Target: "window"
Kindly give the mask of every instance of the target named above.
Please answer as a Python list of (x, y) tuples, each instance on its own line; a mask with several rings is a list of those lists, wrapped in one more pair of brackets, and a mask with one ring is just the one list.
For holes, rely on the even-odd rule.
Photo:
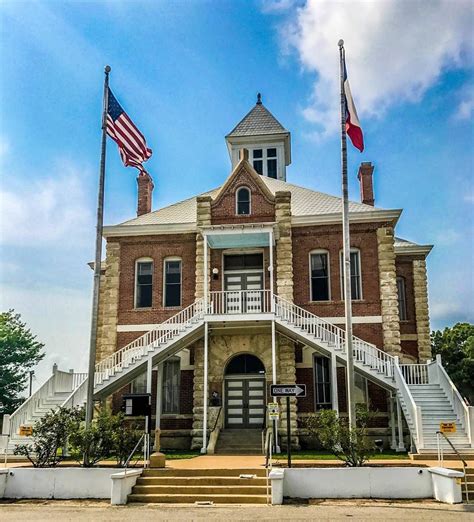
[(330, 362), (327, 357), (315, 356), (314, 360), (315, 382), (315, 390), (316, 410), (327, 409), (331, 409), (332, 407), (330, 371)]
[(181, 306), (181, 259), (166, 259), (164, 265), (164, 307), (177, 307)]
[(180, 369), (180, 357), (173, 357), (164, 362), (163, 367), (162, 403), (162, 414), (174, 414), (179, 413)]
[(253, 151), (253, 166), (257, 173), (261, 175), (263, 174), (263, 149), (256, 149), (254, 150)]
[(330, 298), (329, 283), (329, 256), (327, 252), (312, 252), (310, 255), (310, 271), (311, 301), (328, 301)]
[(254, 149), (252, 152), (252, 163), (254, 168), (258, 174), (266, 176), (277, 179), (278, 175), (277, 164), (277, 148), (273, 147), (274, 148), (266, 148)]
[(356, 372), (354, 374), (354, 402), (357, 404), (367, 405), (367, 380), (363, 376)]
[(133, 380), (131, 384), (131, 393), (142, 394), (147, 392), (147, 376), (146, 372), (145, 372)]
[(267, 150), (267, 175), (268, 177), (276, 179), (277, 177), (277, 162), (276, 155), (277, 157), (277, 152), (276, 148), (270, 148), (268, 149)]
[(135, 295), (135, 308), (147, 308), (152, 307), (153, 274), (153, 261), (149, 259), (141, 259), (136, 262), (136, 272)]
[(401, 321), (406, 321), (407, 319), (406, 296), (406, 292), (405, 277), (397, 277), (398, 302), (399, 312), (399, 316)]
[[(360, 261), (360, 252), (357, 250), (351, 250), (350, 256), (351, 276), (351, 294), (352, 300), (362, 300), (361, 272)], [(341, 277), (341, 298), (344, 299), (344, 261), (343, 252), (341, 251), (340, 255)]]
[(236, 196), (236, 213), (239, 215), (249, 215), (251, 210), (251, 195), (250, 190), (246, 187), (242, 187), (238, 189)]

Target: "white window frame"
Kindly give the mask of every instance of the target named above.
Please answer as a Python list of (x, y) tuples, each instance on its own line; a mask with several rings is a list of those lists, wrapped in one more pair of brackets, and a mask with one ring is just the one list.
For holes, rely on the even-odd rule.
[[(279, 164), (280, 160), (279, 149), (277, 145), (263, 145), (261, 146), (256, 146), (250, 149), (251, 156), (250, 163), (254, 169), (254, 161), (258, 161), (261, 160), (263, 164), (262, 176), (268, 177), (268, 165), (267, 161), (270, 159), (276, 159), (276, 178), (270, 178), (273, 179), (280, 179), (279, 172)], [(254, 158), (254, 150), (262, 150), (262, 158)], [(269, 158), (267, 153), (268, 149), (276, 149), (276, 155)]]
[[(351, 247), (350, 253), (358, 253), (359, 282), (360, 290), (360, 297), (356, 300), (351, 294), (351, 301), (363, 301), (363, 286), (362, 281), (361, 258), (361, 252), (359, 248)], [(343, 252), (342, 248), (339, 252), (340, 276), (340, 284), (341, 300), (344, 301), (344, 265)]]
[[(182, 272), (183, 268), (182, 258), (178, 256), (169, 256), (163, 259), (163, 290), (162, 295), (163, 308), (170, 309), (177, 309), (182, 308), (183, 298), (183, 279)], [(180, 261), (180, 304), (177, 306), (166, 306), (166, 263), (170, 261)]]
[[(150, 310), (153, 306), (153, 299), (154, 273), (154, 262), (153, 258), (149, 257), (142, 257), (135, 260), (134, 288), (134, 309), (139, 310)], [(149, 307), (137, 307), (138, 287), (138, 263), (148, 263), (152, 262), (152, 305)]]
[[(400, 321), (408, 321), (407, 301), (406, 294), (406, 278), (402, 276), (398, 276), (396, 277), (397, 287), (397, 292), (398, 296), (397, 297)], [(403, 305), (405, 317), (403, 319), (401, 313), (400, 306), (400, 302), (402, 297), (403, 297)], [(403, 286), (403, 295), (404, 296), (400, 296), (399, 281), (401, 281)]]
[[(331, 277), (330, 258), (330, 254), (328, 250), (322, 249), (314, 249), (309, 252), (308, 260), (309, 266), (309, 302), (316, 303), (324, 303), (332, 301), (331, 288)], [(328, 264), (327, 262), (328, 270), (328, 299), (326, 300), (313, 301), (312, 296), (312, 271), (311, 256), (314, 254), (323, 254), (327, 255)]]
[[(238, 216), (250, 216), (252, 212), (252, 193), (249, 187), (245, 185), (243, 185), (238, 188), (235, 193), (235, 214)], [(248, 214), (241, 214), (238, 212), (238, 208), (239, 202), (238, 200), (239, 194), (243, 189), (248, 191), (249, 197), (249, 210)]]

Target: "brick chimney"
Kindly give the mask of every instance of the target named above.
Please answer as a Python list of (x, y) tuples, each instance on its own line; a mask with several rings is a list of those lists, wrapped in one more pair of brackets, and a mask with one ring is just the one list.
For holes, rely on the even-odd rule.
[(137, 217), (147, 213), (151, 212), (152, 204), (152, 194), (154, 187), (153, 181), (150, 175), (145, 172), (141, 172), (137, 178), (138, 190), (138, 194)]
[(373, 181), (373, 174), (374, 168), (371, 162), (362, 162), (359, 168), (358, 177), (360, 183), (361, 203), (369, 205), (374, 206), (375, 199), (374, 201)]

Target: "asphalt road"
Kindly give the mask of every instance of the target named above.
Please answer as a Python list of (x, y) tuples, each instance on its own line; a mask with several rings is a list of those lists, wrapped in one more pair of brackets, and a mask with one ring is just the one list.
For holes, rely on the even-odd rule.
[(110, 506), (107, 501), (20, 501), (12, 503), (0, 502), (0, 521), (50, 521), (54, 520), (69, 521), (83, 520), (108, 521), (186, 520), (265, 520), (339, 520), (346, 519), (379, 521), (384, 520), (469, 520), (474, 521), (474, 505), (456, 505), (452, 506), (431, 501), (411, 502), (404, 501), (396, 502), (370, 500), (328, 500), (310, 504), (275, 506), (248, 506), (242, 505), (228, 506), (195, 507), (176, 505), (156, 505), (130, 504), (126, 506)]

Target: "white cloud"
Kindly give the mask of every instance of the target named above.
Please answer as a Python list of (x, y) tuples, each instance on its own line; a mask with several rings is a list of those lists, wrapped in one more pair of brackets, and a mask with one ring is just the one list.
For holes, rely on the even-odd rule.
[(8, 186), (0, 187), (0, 244), (9, 245), (22, 245), (37, 246), (60, 241), (64, 244), (80, 244), (85, 240), (90, 239), (93, 220), (90, 201), (86, 197), (84, 181), (90, 175), (87, 171), (67, 161), (61, 161), (54, 166), (52, 174), (46, 178), (38, 176), (37, 180), (28, 184), (22, 179), (10, 178)]
[[(361, 119), (382, 116), (388, 108), (405, 101), (415, 102), (420, 100), (428, 88), (436, 83), (444, 70), (466, 66), (472, 49), (472, 3), (468, 0), (412, 0), (408, 2), (393, 0), (376, 1), (332, 0), (308, 0), (305, 5), (293, 11), (282, 28), (283, 48), (287, 50), (295, 50), (304, 69), (317, 74), (310, 101), (303, 112), (307, 119), (316, 124), (324, 135), (338, 129), (339, 97), (339, 60), (337, 43), (340, 38), (345, 40), (347, 66), (354, 98)], [(469, 108), (462, 107), (461, 111), (464, 115)]]
[(472, 85), (470, 85), (465, 88), (461, 90), (459, 94), (460, 100), (457, 110), (454, 116), (456, 120), (466, 120), (471, 119), (474, 113), (474, 89)]

